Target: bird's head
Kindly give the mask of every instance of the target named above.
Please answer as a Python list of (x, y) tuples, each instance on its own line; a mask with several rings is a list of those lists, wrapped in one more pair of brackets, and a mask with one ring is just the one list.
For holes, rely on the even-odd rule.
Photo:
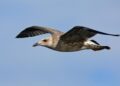
[(48, 37), (50, 38), (46, 38), (39, 41), (32, 46), (34, 47), (39, 46), (52, 47), (53, 43), (52, 41), (52, 37)]

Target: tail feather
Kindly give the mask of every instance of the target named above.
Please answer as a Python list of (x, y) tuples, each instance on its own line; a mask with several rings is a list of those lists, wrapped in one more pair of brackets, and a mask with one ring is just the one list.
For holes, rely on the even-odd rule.
[(110, 50), (111, 48), (108, 46), (103, 46), (105, 50), (106, 49)]
[(92, 50), (97, 51), (105, 49), (109, 50), (112, 49), (108, 46), (94, 46), (94, 48), (92, 48)]

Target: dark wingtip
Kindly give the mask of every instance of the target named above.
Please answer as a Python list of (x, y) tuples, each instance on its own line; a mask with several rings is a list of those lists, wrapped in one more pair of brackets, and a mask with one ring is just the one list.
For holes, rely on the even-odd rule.
[(18, 36), (17, 34), (16, 38), (20, 38), (19, 34)]
[(20, 38), (19, 34), (14, 38)]
[(120, 34), (115, 34), (117, 35), (113, 35), (116, 36), (120, 36)]
[(23, 38), (30, 37), (28, 35), (21, 33), (17, 35), (16, 38)]
[(18, 38), (25, 38), (19, 34), (15, 37)]

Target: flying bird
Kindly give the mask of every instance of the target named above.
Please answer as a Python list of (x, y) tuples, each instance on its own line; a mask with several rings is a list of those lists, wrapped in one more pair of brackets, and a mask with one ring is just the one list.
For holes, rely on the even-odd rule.
[(102, 50), (105, 49), (109, 50), (110, 48), (109, 46), (105, 46), (101, 45), (96, 41), (91, 39), (89, 39), (97, 34), (107, 35), (114, 36), (120, 36), (119, 34), (111, 34), (95, 30), (87, 27), (81, 26), (74, 26), (72, 29), (65, 33), (55, 29), (47, 27), (39, 26), (32, 26), (30, 27), (29, 27), (19, 33), (16, 37), (16, 38), (20, 38), (33, 37), (39, 35), (45, 34), (47, 33), (52, 34), (49, 37), (42, 40), (40, 40), (36, 43), (33, 46), (33, 47), (38, 46), (43, 46), (57, 51), (66, 52), (70, 52), (82, 50), (89, 49), (96, 51)]

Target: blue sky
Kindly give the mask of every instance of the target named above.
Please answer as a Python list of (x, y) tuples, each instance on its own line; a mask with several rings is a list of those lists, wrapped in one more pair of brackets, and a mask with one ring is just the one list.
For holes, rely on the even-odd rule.
[(67, 31), (76, 25), (80, 25), (90, 27), (102, 31), (112, 33), (120, 33), (120, 1), (118, 0), (60, 0), (0, 0), (0, 20), (1, 18), (0, 25), (1, 26), (0, 33), (0, 37), (1, 41), (0, 46), (1, 50), (0, 59), (0, 86), (120, 86), (120, 57), (119, 48), (120, 38), (107, 36), (98, 35), (93, 38), (102, 44), (111, 46), (112, 49), (109, 51), (105, 50), (98, 52), (94, 52), (90, 50), (68, 53), (53, 51), (44, 47), (39, 47), (33, 48), (32, 45), (41, 38), (46, 37), (46, 35), (25, 39), (15, 39), (15, 37), (20, 31), (29, 26), (35, 25), (46, 26), (56, 28), (62, 31)]

